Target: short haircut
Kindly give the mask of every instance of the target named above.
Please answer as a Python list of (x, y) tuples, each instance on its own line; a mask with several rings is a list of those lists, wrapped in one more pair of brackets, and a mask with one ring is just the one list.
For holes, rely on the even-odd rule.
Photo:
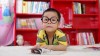
[(60, 19), (61, 17), (60, 12), (53, 8), (49, 8), (43, 12), (42, 16), (43, 16), (45, 12), (50, 12), (51, 11), (52, 12), (56, 12), (58, 16), (58, 20), (60, 23)]

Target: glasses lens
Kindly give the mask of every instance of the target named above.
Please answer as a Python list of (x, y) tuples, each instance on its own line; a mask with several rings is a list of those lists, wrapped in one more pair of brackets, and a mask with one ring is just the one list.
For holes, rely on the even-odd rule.
[(48, 22), (48, 18), (47, 17), (43, 17), (42, 20), (42, 22), (47, 23)]
[(51, 23), (53, 23), (53, 24), (57, 22), (58, 21), (57, 17), (52, 17), (51, 19)]

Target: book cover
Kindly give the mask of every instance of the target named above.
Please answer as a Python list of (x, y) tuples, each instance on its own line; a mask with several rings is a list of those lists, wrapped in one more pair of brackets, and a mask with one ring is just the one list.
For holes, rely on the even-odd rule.
[(39, 2), (33, 2), (32, 5), (32, 13), (37, 14), (38, 14), (38, 12)]
[(73, 10), (74, 14), (78, 14), (77, 13), (76, 10), (77, 12), (76, 6), (76, 2), (73, 2)]
[(82, 14), (81, 5), (81, 3), (77, 3), (78, 5), (78, 14)]
[(22, 29), (27, 28), (27, 23), (25, 19), (20, 19), (21, 21), (21, 28), (24, 28)]
[(32, 12), (32, 2), (30, 0), (28, 3), (28, 14), (31, 14)]
[(92, 46), (94, 43), (95, 45), (95, 42), (94, 37), (92, 32), (90, 32), (90, 38)]
[(84, 44), (87, 45), (88, 44), (87, 41), (86, 33), (84, 32), (83, 31), (82, 36), (84, 40)]
[(16, 28), (21, 28), (21, 23), (19, 18), (17, 18)]
[(86, 34), (87, 44), (88, 45), (92, 43), (89, 43), (90, 39), (89, 37), (89, 33), (84, 33)]
[(78, 2), (74, 2), (74, 8), (75, 14), (78, 14)]
[(41, 14), (43, 13), (43, 2), (39, 2), (39, 4), (38, 13)]
[(36, 29), (36, 26), (35, 21), (36, 20), (32, 19), (32, 29)]
[(17, 0), (16, 11), (18, 13), (22, 13), (22, 6), (23, 0)]
[(78, 35), (79, 33), (76, 34), (77, 45), (79, 45), (79, 39)]
[(85, 4), (82, 4), (81, 6), (82, 10), (82, 14), (83, 14), (87, 13), (85, 11)]
[(79, 45), (82, 45), (81, 34), (82, 33), (78, 33), (79, 43)]
[(28, 2), (24, 1), (23, 2), (23, 7), (22, 11), (23, 9), (23, 13), (27, 13), (28, 11)]
[(81, 45), (84, 45), (84, 39), (82, 35), (82, 33), (80, 33), (81, 41)]
[(30, 30), (31, 28), (30, 20), (31, 21), (30, 19), (26, 19), (27, 25), (27, 26)]

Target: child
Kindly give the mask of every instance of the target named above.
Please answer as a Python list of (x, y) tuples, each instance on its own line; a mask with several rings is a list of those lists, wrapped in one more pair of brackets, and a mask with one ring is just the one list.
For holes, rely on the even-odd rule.
[(59, 29), (58, 28), (58, 27), (60, 23), (60, 17), (61, 17), (60, 13), (56, 10), (52, 8), (50, 8), (48, 9), (43, 12), (42, 19), (41, 18), (43, 29), (38, 32), (37, 37), (37, 42), (35, 46), (33, 47), (36, 48), (42, 48), (40, 47), (44, 48), (57, 51), (65, 51), (68, 44), (66, 40), (66, 37), (64, 33)]

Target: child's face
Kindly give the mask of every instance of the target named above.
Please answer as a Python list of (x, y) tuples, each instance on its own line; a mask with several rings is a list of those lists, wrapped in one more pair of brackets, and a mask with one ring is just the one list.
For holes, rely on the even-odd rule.
[(52, 32), (56, 30), (58, 28), (59, 24), (58, 20), (58, 16), (56, 12), (48, 11), (49, 12), (45, 12), (42, 19), (43, 29), (47, 31), (45, 32)]

